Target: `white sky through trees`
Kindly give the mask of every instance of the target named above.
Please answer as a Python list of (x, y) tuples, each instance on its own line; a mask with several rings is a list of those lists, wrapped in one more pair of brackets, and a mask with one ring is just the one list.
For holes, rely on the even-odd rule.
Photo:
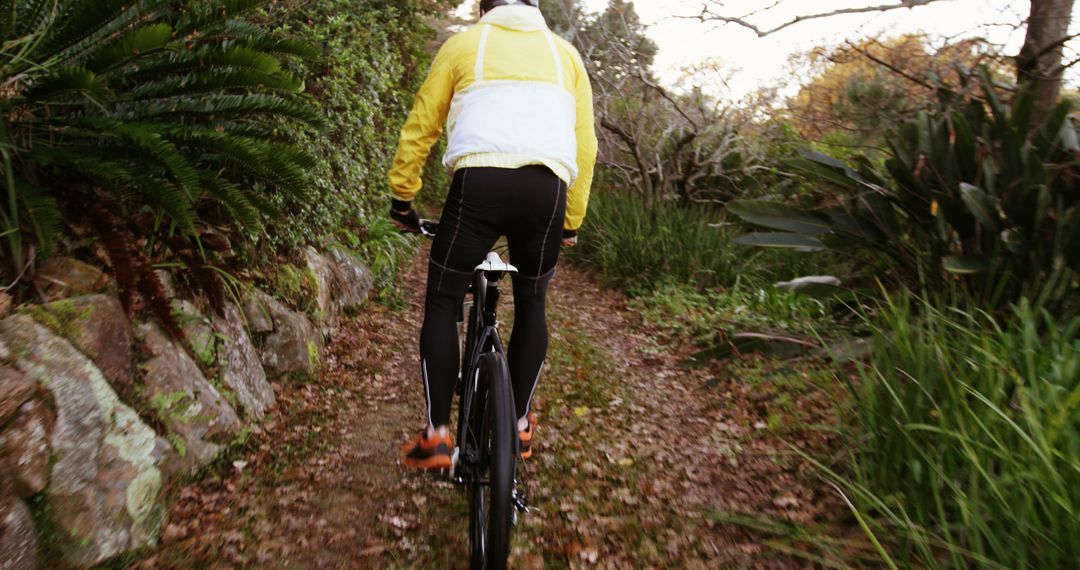
[[(838, 45), (870, 36), (923, 32), (931, 36), (935, 45), (971, 37), (984, 37), (994, 44), (1003, 46), (1004, 53), (1011, 56), (1018, 52), (1024, 37), (1023, 23), (1030, 9), (1029, 0), (943, 0), (926, 6), (876, 13), (845, 15), (804, 22), (762, 38), (750, 30), (732, 24), (704, 23), (695, 19), (682, 19), (674, 16), (693, 16), (701, 13), (702, 0), (635, 0), (634, 5), (651, 37), (659, 48), (654, 67), (666, 84), (673, 85), (682, 74), (680, 70), (686, 66), (709, 60), (720, 63), (721, 73), (704, 74), (699, 82), (712, 94), (736, 100), (762, 86), (776, 86), (787, 92), (795, 87), (788, 60), (792, 53), (803, 53), (819, 45)], [(741, 16), (776, 5), (747, 19), (762, 28), (771, 28), (802, 14), (828, 12), (836, 9), (884, 4), (881, 0), (734, 0), (722, 2), (713, 0), (713, 10), (724, 15)], [(601, 11), (607, 4), (607, 0), (582, 0), (589, 11)], [(1070, 44), (1065, 56), (1067, 61), (1080, 57), (1076, 44)], [(476, 0), (468, 0), (461, 9), (463, 15), (471, 14)], [(1073, 67), (1067, 77), (1067, 83), (1077, 84), (1078, 72)]]

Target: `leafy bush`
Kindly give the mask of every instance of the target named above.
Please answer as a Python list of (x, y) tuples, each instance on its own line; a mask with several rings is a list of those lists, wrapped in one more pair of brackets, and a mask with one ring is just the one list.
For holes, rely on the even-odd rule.
[(875, 333), (877, 348), (859, 383), (848, 383), (857, 418), (858, 437), (852, 458), (853, 476), (840, 483), (874, 536), (881, 541), (881, 553), (898, 563), (914, 567), (1066, 568), (1080, 558), (1080, 381), (1080, 319), (1061, 323), (1021, 302), (1013, 320), (1002, 326), (989, 314), (964, 312), (923, 303), (916, 312), (905, 296), (886, 305)]
[(418, 251), (419, 243), (417, 236), (403, 233), (387, 218), (378, 217), (371, 219), (362, 236), (345, 231), (345, 242), (350, 248), (363, 257), (372, 271), (375, 289), (381, 302), (393, 308), (404, 308), (406, 299), (404, 289), (399, 286), (400, 269)]
[[(269, 189), (300, 195), (308, 183), (304, 170), (312, 163), (309, 156), (274, 133), (275, 124), (319, 124), (319, 114), (302, 95), (303, 82), (283, 69), (281, 62), (318, 55), (308, 44), (286, 40), (240, 18), (259, 1), (113, 0), (28, 0), (0, 5), (0, 37), (5, 47), (0, 54), (0, 121), (0, 153), (3, 157), (5, 208), (0, 217), (0, 229), (11, 276), (17, 279), (29, 263), (28, 252), (46, 258), (54, 248), (63, 208), (72, 222), (93, 226), (109, 252), (125, 303), (130, 309), (136, 289), (146, 297), (166, 324), (172, 324), (162, 286), (153, 272), (142, 238), (182, 256), (205, 251), (201, 239), (210, 225), (261, 227), (264, 214), (273, 214)], [(214, 268), (199, 266), (199, 281), (213, 281)]]
[(811, 267), (814, 260), (784, 252), (749, 252), (735, 243), (733, 229), (724, 226), (724, 216), (720, 211), (700, 206), (681, 206), (665, 201), (649, 207), (641, 197), (613, 192), (595, 192), (591, 200), (588, 218), (581, 231), (580, 245), (569, 251), (572, 259), (585, 262), (598, 269), (605, 279), (638, 292), (650, 291), (665, 283), (679, 283), (702, 289), (731, 286), (740, 280), (748, 285), (756, 286), (767, 282), (789, 278)]
[[(458, 0), (366, 0), (289, 0), (277, 3), (267, 16), (281, 32), (323, 47), (323, 58), (306, 63), (298, 72), (312, 78), (308, 89), (321, 105), (328, 128), (321, 132), (306, 131), (289, 133), (294, 142), (317, 159), (310, 176), (312, 188), (310, 196), (300, 201), (288, 195), (276, 195), (274, 204), (291, 214), (273, 229), (269, 245), (279, 249), (330, 235), (344, 240), (343, 231), (384, 216), (389, 206), (389, 188), (386, 180), (402, 126), (412, 105), (413, 96), (426, 74), (432, 56), (427, 47), (435, 32), (424, 23), (424, 16), (441, 14)], [(437, 149), (425, 174), (425, 198), (450, 184)]]
[(946, 282), (956, 282), (974, 298), (997, 307), (1028, 294), (1042, 306), (1062, 306), (1077, 298), (1077, 275), (1080, 270), (1080, 161), (1080, 143), (1066, 103), (1058, 105), (1039, 129), (1033, 122), (1034, 92), (1020, 92), (1011, 108), (1000, 101), (988, 77), (984, 77), (985, 100), (970, 100), (957, 112), (946, 108), (905, 123), (890, 138), (890, 157), (885, 164), (889, 175), (880, 174), (870, 160), (859, 160), (855, 167), (810, 151), (787, 163), (807, 179), (839, 191), (826, 206), (811, 210), (762, 201), (743, 201), (731, 203), (728, 210), (753, 224), (774, 229), (781, 233), (755, 233), (739, 239), (742, 243), (816, 250), (857, 246), (875, 251), (892, 260), (899, 272), (897, 279), (916, 290), (924, 286), (938, 291)]

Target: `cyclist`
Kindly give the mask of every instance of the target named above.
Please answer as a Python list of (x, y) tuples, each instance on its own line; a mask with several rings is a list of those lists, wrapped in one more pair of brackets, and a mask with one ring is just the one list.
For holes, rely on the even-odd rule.
[(523, 458), (529, 457), (536, 420), (529, 408), (548, 348), (545, 298), (562, 245), (573, 246), (585, 214), (597, 150), (591, 87), (582, 60), (575, 48), (549, 30), (535, 0), (482, 0), (480, 23), (451, 37), (440, 49), (404, 126), (389, 178), (393, 194), (391, 217), (403, 229), (418, 232), (420, 219), (410, 202), (421, 188), (422, 167), (446, 124), (449, 145), (442, 163), (455, 173), (430, 255), (423, 327), (420, 338), (420, 361), (427, 405), (427, 427), (402, 448), (406, 466), (439, 470), (451, 466), (450, 410), (459, 367), (456, 318), (475, 269), (500, 236), (507, 236), (511, 263), (520, 270), (512, 276), (516, 318), (507, 350)]

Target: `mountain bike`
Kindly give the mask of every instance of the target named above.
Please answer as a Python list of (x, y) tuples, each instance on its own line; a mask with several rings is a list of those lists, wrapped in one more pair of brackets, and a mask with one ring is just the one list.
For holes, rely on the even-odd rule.
[[(516, 411), (505, 351), (499, 334), (496, 311), (500, 296), (498, 283), (506, 274), (518, 272), (516, 268), (503, 261), (493, 250), (482, 263), (476, 267), (467, 298), (459, 314), (459, 341), (461, 345), (461, 368), (456, 392), (459, 397), (456, 446), (453, 452), (450, 480), (468, 489), (470, 504), (470, 566), (475, 570), (505, 568), (509, 554), (511, 530), (516, 524), (518, 514), (530, 511), (526, 494), (517, 474), (525, 474), (519, 458)], [(438, 221), (422, 220), (421, 233), (432, 238), (438, 228)]]

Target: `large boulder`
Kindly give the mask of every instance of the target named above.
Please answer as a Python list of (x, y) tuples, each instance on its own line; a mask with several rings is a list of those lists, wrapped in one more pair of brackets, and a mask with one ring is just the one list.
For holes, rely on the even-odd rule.
[(217, 345), (219, 340), (214, 330), (212, 322), (192, 301), (175, 299), (172, 302), (172, 311), (178, 322), (184, 334), (195, 357), (204, 365), (213, 365), (216, 361)]
[(0, 570), (34, 570), (38, 567), (36, 534), (31, 515), (25, 504), (15, 496), (0, 488)]
[(329, 332), (334, 313), (333, 295), (335, 284), (337, 280), (335, 269), (332, 262), (312, 247), (308, 246), (302, 250), (307, 271), (315, 278), (316, 290), (313, 295), (316, 305), (316, 311), (315, 318), (321, 321), (328, 332)]
[(260, 420), (275, 402), (275, 394), (272, 386), (268, 381), (260, 359), (245, 328), (240, 312), (235, 305), (227, 304), (224, 314), (213, 319), (213, 328), (220, 341), (217, 352), (217, 363), (220, 369), (222, 383), (233, 393), (246, 415)]
[(277, 302), (273, 298), (257, 289), (252, 289), (245, 297), (242, 307), (242, 311), (247, 324), (248, 330), (255, 335), (272, 332), (274, 328), (273, 316), (267, 301), (267, 299)]
[(155, 323), (145, 323), (136, 327), (136, 334), (149, 358), (141, 367), (140, 391), (144, 400), (155, 410), (178, 454), (177, 470), (191, 474), (212, 461), (222, 450), (221, 444), (228, 443), (238, 435), (243, 427), (234, 409), (215, 387), (208, 382), (195, 362), (182, 346), (176, 345)]
[[(260, 291), (255, 291), (246, 302), (247, 312), (269, 321), (269, 331), (265, 331), (260, 343), (260, 354), (262, 363), (268, 376), (272, 378), (292, 377), (297, 378), (314, 378), (320, 369), (322, 361), (323, 339), (316, 327), (305, 314), (291, 310), (279, 301)], [(248, 321), (250, 327), (254, 319), (249, 314)]]
[(50, 442), (53, 457), (45, 499), (54, 536), (68, 564), (79, 567), (92, 566), (123, 552), (154, 543), (165, 512), (161, 465), (173, 454), (171, 446), (144, 423), (136, 412), (121, 402), (101, 372), (68, 341), (56, 335), (26, 315), (16, 315), (0, 321), (0, 338), (9, 345), (15, 357), (15, 367), (36, 381), (50, 393), (56, 409), (56, 420)]
[(332, 247), (327, 253), (336, 265), (337, 281), (333, 290), (335, 309), (340, 312), (358, 309), (366, 303), (369, 294), (373, 287), (374, 279), (371, 272), (359, 257), (350, 251), (341, 247)]
[(132, 364), (132, 334), (130, 324), (119, 300), (111, 296), (98, 294), (70, 298), (28, 308), (24, 310), (38, 322), (71, 342), (77, 349), (90, 358), (125, 401), (130, 401), (133, 375)]
[[(11, 366), (4, 365), (7, 359), (4, 355), (0, 354), (0, 428), (13, 418), (23, 403), (33, 398), (37, 390), (35, 382), (20, 371)], [(8, 352), (7, 343), (0, 336), (0, 353)]]
[(47, 486), (49, 471), (49, 439), (53, 430), (54, 418), (52, 412), (41, 398), (32, 398), (22, 403), (9, 420), (0, 421), (0, 473), (6, 481), (10, 481), (11, 491), (20, 497), (25, 498), (40, 492)]
[(330, 335), (336, 327), (337, 317), (343, 313), (360, 308), (366, 301), (374, 282), (371, 272), (357, 256), (343, 247), (334, 246), (324, 256), (310, 246), (303, 249), (303, 254), (307, 270), (315, 278), (317, 291), (313, 292), (317, 307), (316, 317), (320, 322), (324, 334)]
[(53, 300), (102, 292), (107, 290), (112, 282), (101, 269), (70, 257), (53, 257), (38, 267), (33, 280), (48, 300)]

